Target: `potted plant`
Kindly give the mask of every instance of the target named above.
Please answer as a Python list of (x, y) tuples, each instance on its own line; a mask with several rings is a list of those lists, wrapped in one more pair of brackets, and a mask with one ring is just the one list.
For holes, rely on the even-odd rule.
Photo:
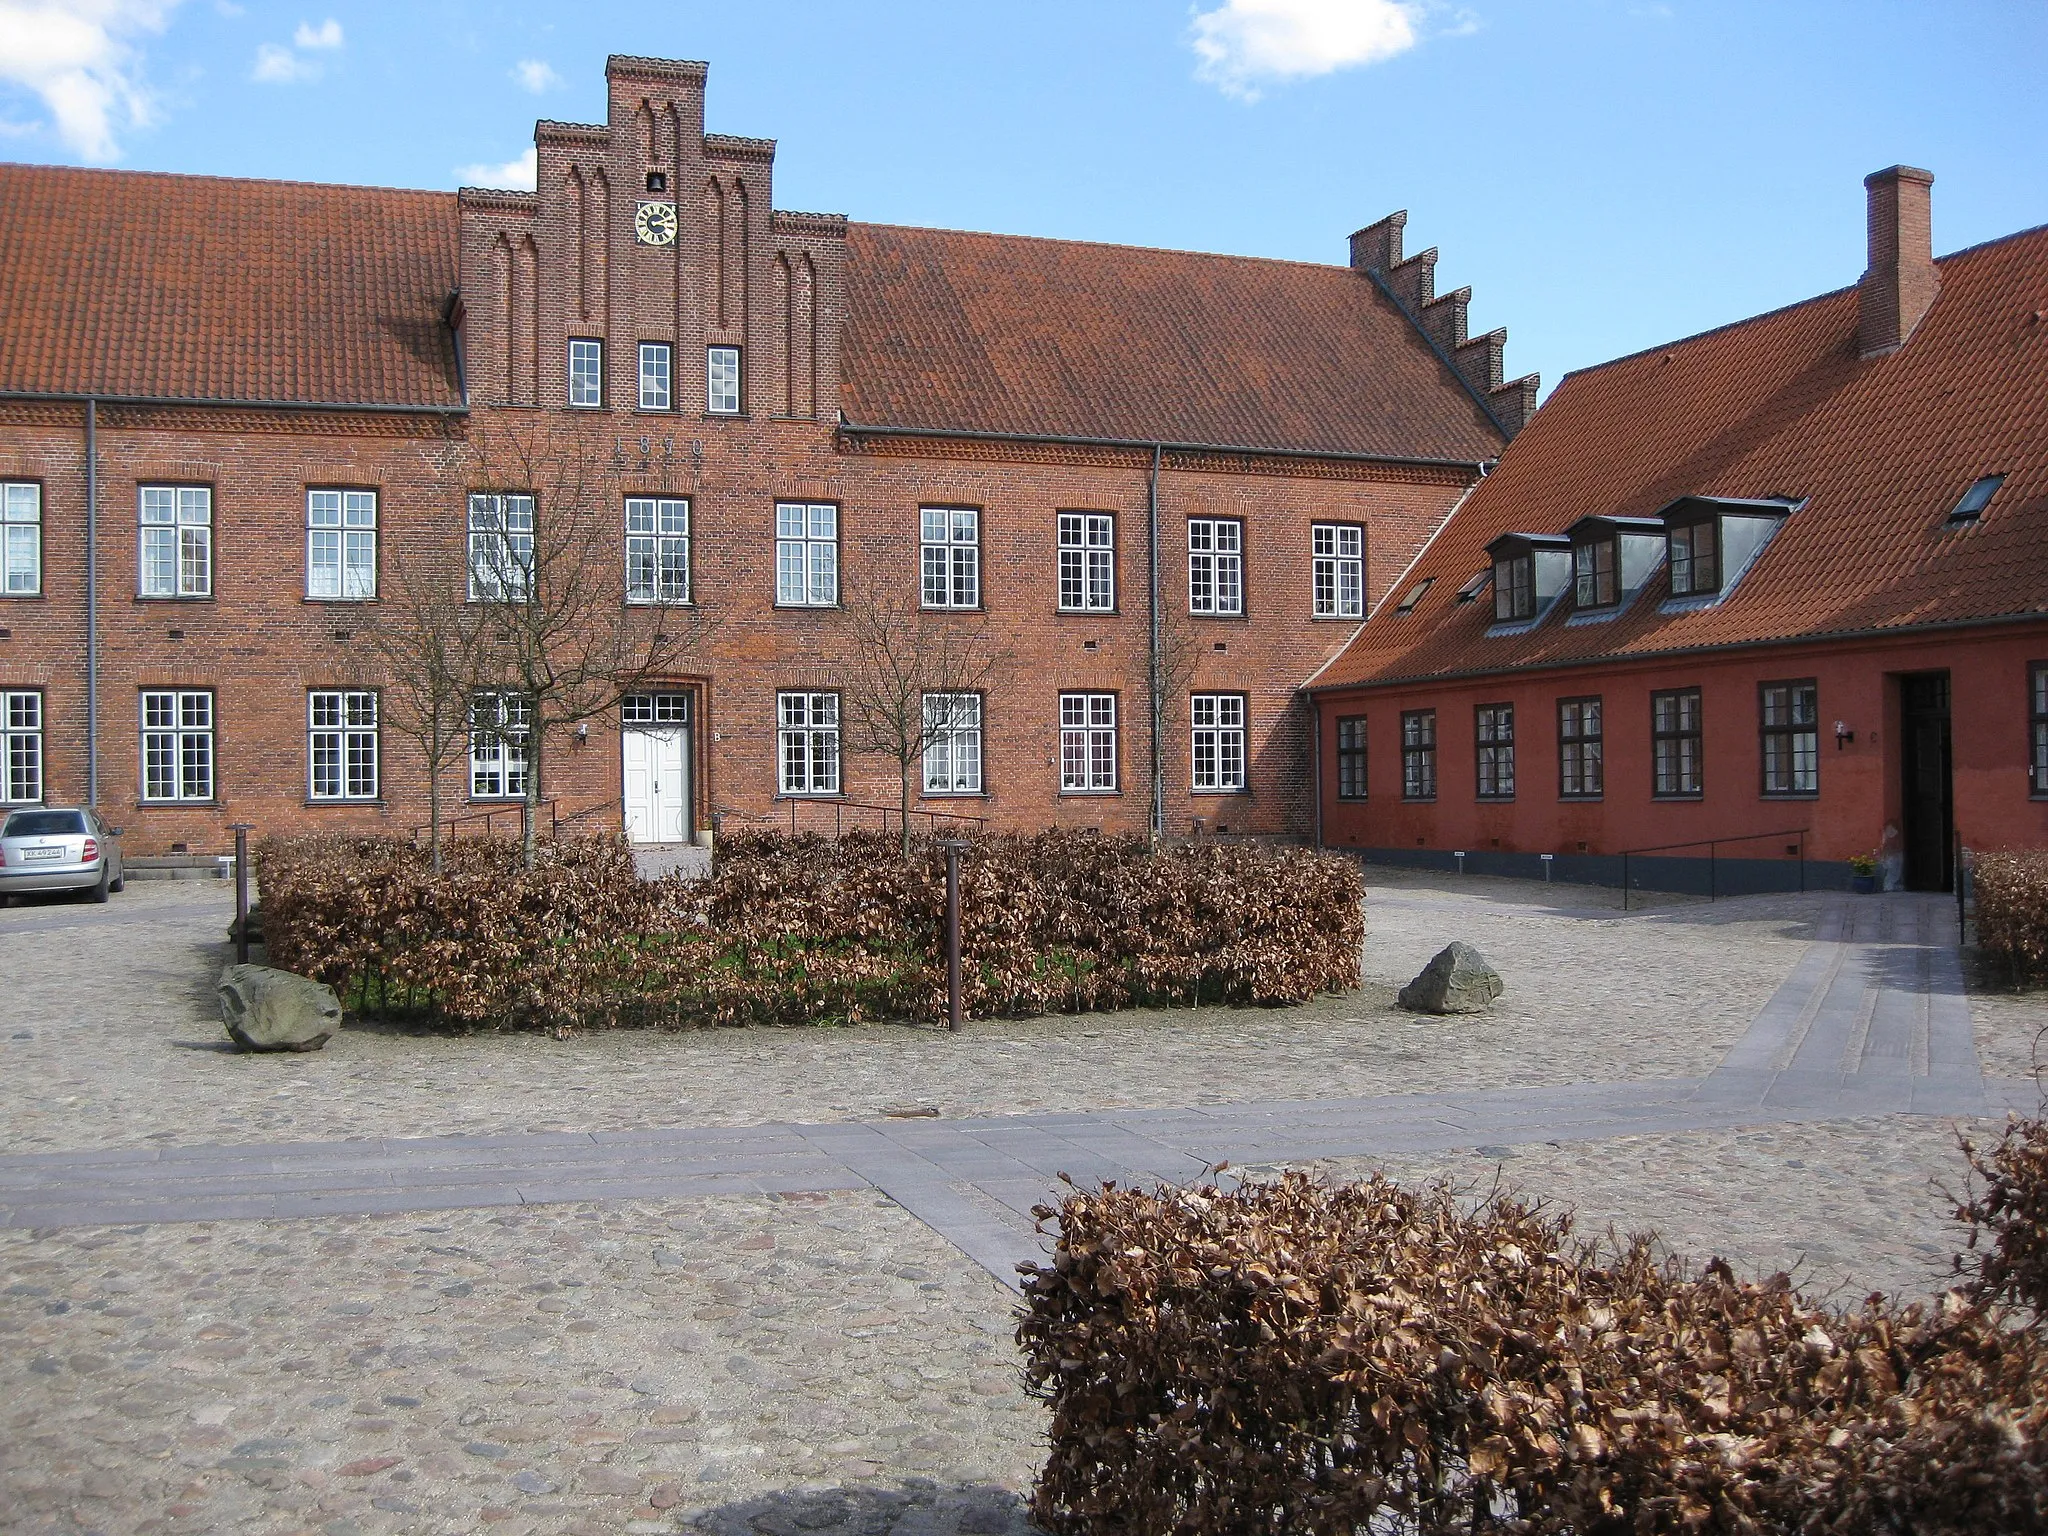
[(1848, 861), (1851, 873), (1851, 889), (1860, 894), (1870, 894), (1876, 890), (1877, 872), (1877, 859), (1875, 854), (1858, 854), (1850, 857)]

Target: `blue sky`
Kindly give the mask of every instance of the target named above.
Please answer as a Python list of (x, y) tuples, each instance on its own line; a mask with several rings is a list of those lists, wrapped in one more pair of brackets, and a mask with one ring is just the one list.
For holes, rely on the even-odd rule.
[(2036, 0), (1549, 0), (1036, 0), (1036, 4), (884, 3), (536, 3), (270, 4), (238, 0), (0, 0), (0, 157), (192, 172), (428, 187), (454, 187), (470, 168), (516, 166), (537, 116), (594, 121), (603, 113), (602, 59), (610, 51), (708, 59), (712, 130), (778, 138), (776, 203), (867, 219), (1341, 262), (1348, 232), (1398, 206), (1410, 209), (1409, 248), (1440, 245), (1439, 287), (1474, 286), (1473, 328), (1510, 327), (1510, 371), (1562, 372), (1855, 281), (1863, 261), (1862, 175), (1900, 160), (1934, 170), (1936, 247), (1946, 251), (2048, 220), (2048, 93), (2037, 88), (2048, 10)]

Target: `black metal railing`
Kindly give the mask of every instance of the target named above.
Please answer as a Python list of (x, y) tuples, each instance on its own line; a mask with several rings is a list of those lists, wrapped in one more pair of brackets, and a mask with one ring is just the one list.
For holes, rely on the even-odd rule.
[[(879, 816), (879, 830), (886, 834), (892, 827), (891, 817), (896, 818), (894, 825), (900, 830), (905, 813), (900, 806), (860, 802), (841, 799), (791, 797), (788, 801), (790, 835), (795, 835), (801, 830), (823, 832), (824, 813), (829, 806), (831, 813), (830, 835), (836, 838), (844, 834), (849, 813), (855, 813), (856, 826), (866, 830), (866, 816)], [(932, 834), (955, 828), (980, 828), (987, 824), (987, 818), (960, 813), (914, 809), (908, 812), (914, 824), (921, 819)], [(800, 827), (800, 820), (809, 824)]]
[[(519, 825), (523, 801), (512, 801), (494, 806), (490, 809), (442, 819), (439, 824), (451, 837), (458, 826), (481, 822), (485, 836), (493, 835), (494, 819), (507, 816), (515, 827)], [(547, 812), (548, 835), (554, 836), (559, 823), (556, 800), (551, 798), (539, 802), (535, 809), (537, 822), (541, 811)], [(409, 828), (409, 836), (416, 845), (422, 835), (430, 830), (435, 823), (426, 823)]]
[(1708, 851), (1708, 880), (1710, 901), (1717, 899), (1718, 873), (1718, 849), (1720, 845), (1791, 839), (1797, 840), (1795, 846), (1787, 847), (1787, 854), (1796, 856), (1798, 863), (1798, 891), (1805, 892), (1805, 840), (1809, 829), (1792, 830), (1730, 836), (1635, 848), (1621, 851), (1623, 910), (1628, 910), (1631, 885), (1631, 858), (1640, 855), (1673, 852), (1682, 849), (1705, 847)]

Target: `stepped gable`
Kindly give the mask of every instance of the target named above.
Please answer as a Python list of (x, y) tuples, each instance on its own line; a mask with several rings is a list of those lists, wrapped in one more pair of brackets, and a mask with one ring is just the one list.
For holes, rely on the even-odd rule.
[[(1410, 614), (1386, 603), (1313, 685), (1316, 689), (2048, 614), (2048, 226), (1999, 239), (1940, 259), (1916, 327), (1894, 324), (1889, 351), (1869, 347), (1869, 312), (1853, 287), (1569, 375), (1400, 582), (1396, 598), (1435, 578)], [(1503, 533), (1561, 533), (1585, 515), (1649, 517), (1684, 495), (1803, 499), (1735, 589), (1716, 602), (1665, 613), (1669, 576), (1661, 569), (1613, 621), (1572, 625), (1568, 600), (1527, 632), (1489, 637), (1491, 590), (1461, 604), (1458, 591), (1488, 566), (1487, 543)], [(1952, 523), (1947, 516), (1973, 481), (1993, 473), (2007, 476), (1980, 520)]]
[(456, 197), (448, 193), (22, 165), (0, 167), (0, 390), (314, 404), (366, 404), (453, 408), (461, 405), (453, 342), (442, 315), (457, 278)]
[(1328, 451), (1475, 463), (1495, 458), (1508, 435), (1391, 299), (1344, 267), (1055, 240), (855, 223), (849, 226), (844, 415), (851, 424), (1202, 443), (1305, 452)]

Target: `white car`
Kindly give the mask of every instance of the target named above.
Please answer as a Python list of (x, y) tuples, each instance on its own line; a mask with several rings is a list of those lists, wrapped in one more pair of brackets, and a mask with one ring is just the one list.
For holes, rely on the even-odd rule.
[(0, 901), (13, 894), (86, 890), (94, 902), (106, 902), (109, 893), (123, 890), (124, 876), (117, 834), (90, 809), (75, 807), (20, 808), (8, 813), (0, 824)]

